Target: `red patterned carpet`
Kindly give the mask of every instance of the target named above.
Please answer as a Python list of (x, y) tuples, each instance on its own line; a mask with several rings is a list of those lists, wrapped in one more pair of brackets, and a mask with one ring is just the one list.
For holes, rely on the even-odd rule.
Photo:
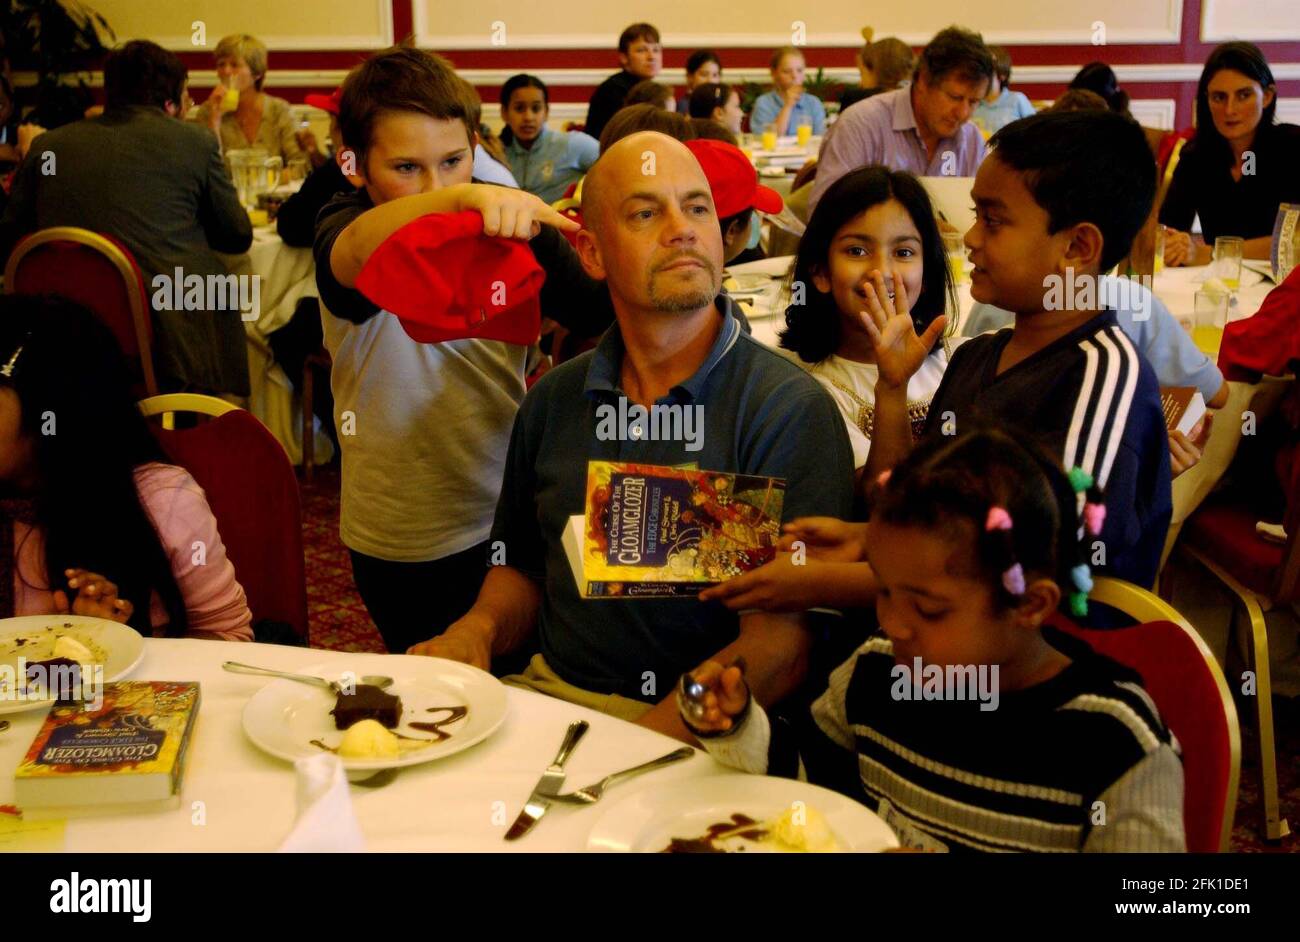
[(307, 587), (311, 646), (332, 650), (362, 652), (382, 652), (386, 650), (354, 586), (348, 552), (340, 541), (338, 531), (340, 470), (337, 464), (317, 469), (313, 482), (301, 485)]
[[(311, 485), (302, 485), (305, 551), (311, 639), (313, 647), (344, 651), (383, 652), (383, 644), (353, 586), (348, 552), (338, 538), (339, 472), (336, 465), (319, 469)], [(1234, 852), (1300, 852), (1300, 835), (1293, 834), (1274, 846), (1262, 840), (1258, 766), (1253, 731), (1243, 731), (1243, 758), (1239, 802), (1231, 845)], [(1277, 741), (1279, 780), (1282, 814), (1300, 832), (1300, 700), (1290, 700), (1275, 697), (1275, 722)]]

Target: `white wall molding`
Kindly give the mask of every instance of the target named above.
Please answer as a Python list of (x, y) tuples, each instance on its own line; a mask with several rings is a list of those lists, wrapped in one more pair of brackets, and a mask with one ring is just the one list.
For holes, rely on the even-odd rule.
[(1259, 14), (1266, 11), (1251, 9), (1259, 4), (1250, 0), (1231, 0), (1225, 3), (1218, 0), (1203, 0), (1199, 35), (1202, 42), (1216, 43), (1234, 39), (1271, 42), (1289, 42), (1300, 41), (1300, 6), (1293, 0), (1264, 0), (1264, 5), (1273, 10), (1281, 9), (1281, 20), (1272, 22), (1264, 20)]
[(1129, 104), (1130, 112), (1136, 121), (1143, 126), (1165, 130), (1174, 130), (1176, 120), (1176, 101), (1172, 99), (1131, 99)]
[[(1129, 85), (1172, 82), (1197, 82), (1201, 71), (1200, 64), (1119, 65), (1114, 68), (1122, 84)], [(268, 88), (333, 87), (341, 84), (347, 74), (347, 69), (270, 69), (265, 83)], [(528, 70), (552, 87), (596, 86), (612, 73), (612, 69), (537, 68)], [(1028, 66), (1014, 68), (1013, 86), (1068, 83), (1082, 66), (1076, 65)], [(471, 69), (457, 69), (459, 74), (472, 84), (481, 87), (501, 85), (519, 69)], [(771, 81), (768, 71), (762, 68), (734, 68), (725, 70), (724, 79), (734, 83)], [(211, 87), (217, 83), (215, 70), (196, 69), (189, 72), (190, 83), (197, 88)], [(1300, 79), (1300, 62), (1278, 64), (1271, 67), (1278, 81)], [(856, 68), (826, 68), (826, 76), (842, 83), (855, 83), (858, 79)], [(30, 72), (15, 72), (14, 83), (20, 86), (35, 85), (36, 75)], [(684, 76), (677, 75), (675, 70), (669, 70), (660, 77), (676, 88), (684, 86)], [(102, 86), (102, 72), (79, 73), (92, 86)]]

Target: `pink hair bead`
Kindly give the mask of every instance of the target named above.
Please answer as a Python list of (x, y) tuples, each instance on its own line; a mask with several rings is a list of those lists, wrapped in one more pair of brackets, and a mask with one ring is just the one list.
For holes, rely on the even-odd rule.
[(986, 531), (1003, 530), (1010, 530), (1012, 527), (1012, 519), (1006, 510), (995, 505), (988, 510), (985, 527)]

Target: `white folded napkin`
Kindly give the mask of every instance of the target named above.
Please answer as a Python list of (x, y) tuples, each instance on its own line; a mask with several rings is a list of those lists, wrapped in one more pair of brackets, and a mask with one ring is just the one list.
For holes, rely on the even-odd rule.
[(336, 755), (324, 753), (316, 756), (297, 760), (295, 764), (297, 814), (293, 828), (280, 847), (279, 852), (361, 852), (365, 850), (364, 839), (353, 809), (347, 777), (341, 761)]

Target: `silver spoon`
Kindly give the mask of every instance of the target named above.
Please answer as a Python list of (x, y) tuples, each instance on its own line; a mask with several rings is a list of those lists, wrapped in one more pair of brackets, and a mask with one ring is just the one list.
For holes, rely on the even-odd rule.
[[(280, 671), (232, 661), (225, 661), (222, 666), (227, 671), (237, 673), (273, 676), (297, 681), (331, 690), (337, 694), (342, 694), (345, 688), (337, 681), (330, 681), (314, 676)], [(394, 683), (393, 678), (381, 675), (365, 675), (358, 679), (360, 683), (386, 689)]]
[(550, 796), (552, 800), (568, 804), (586, 805), (595, 803), (601, 798), (605, 789), (615, 783), (692, 757), (696, 753), (692, 747), (686, 746), (651, 761), (609, 775), (596, 784), (579, 789), (571, 793)]

